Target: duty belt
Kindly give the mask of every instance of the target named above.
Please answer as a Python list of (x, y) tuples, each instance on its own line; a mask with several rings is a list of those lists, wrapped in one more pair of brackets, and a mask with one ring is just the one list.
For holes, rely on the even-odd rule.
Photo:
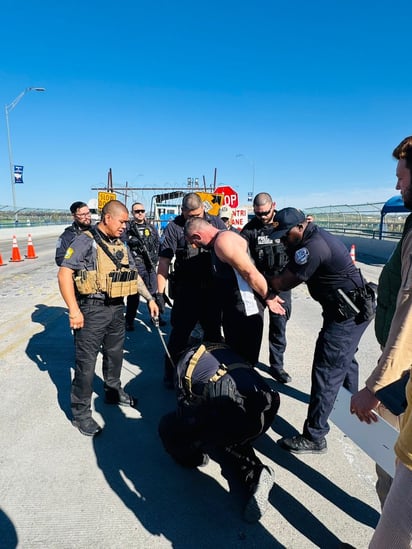
[(111, 298), (107, 296), (98, 297), (96, 296), (82, 296), (78, 301), (79, 305), (85, 305), (89, 304), (105, 306), (114, 305), (120, 305), (125, 303), (123, 297)]

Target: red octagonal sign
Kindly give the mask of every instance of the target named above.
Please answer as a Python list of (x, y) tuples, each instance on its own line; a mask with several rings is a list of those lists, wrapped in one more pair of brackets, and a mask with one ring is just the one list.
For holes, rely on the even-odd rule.
[(215, 188), (214, 193), (219, 194), (223, 194), (224, 198), (224, 204), (234, 209), (238, 207), (239, 203), (238, 198), (238, 194), (232, 187), (228, 186), (220, 186), (220, 187)]

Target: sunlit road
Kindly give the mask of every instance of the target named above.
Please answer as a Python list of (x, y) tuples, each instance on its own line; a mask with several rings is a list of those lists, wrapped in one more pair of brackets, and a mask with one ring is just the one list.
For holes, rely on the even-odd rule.
[[(241, 503), (213, 461), (200, 471), (185, 471), (176, 466), (162, 448), (157, 435), (158, 418), (174, 406), (174, 395), (162, 387), (163, 351), (159, 337), (151, 324), (144, 303), (140, 307), (135, 332), (127, 332), (122, 379), (127, 389), (139, 398), (138, 410), (108, 407), (103, 403), (100, 363), (96, 371), (94, 416), (105, 427), (102, 434), (94, 441), (82, 436), (70, 423), (69, 397), (71, 370), (74, 361), (72, 337), (69, 330), (65, 306), (58, 292), (54, 251), (56, 240), (54, 236), (33, 238), (38, 259), (9, 264), (11, 245), (0, 240), (0, 250), (8, 264), (0, 269), (0, 385), (3, 393), (0, 400), (1, 434), (0, 466), (2, 470), (0, 524), (0, 547), (11, 548), (14, 537), (21, 548), (168, 548), (288, 548), (339, 547), (343, 541), (359, 549), (366, 548), (378, 517), (379, 507), (374, 488), (374, 463), (332, 424), (328, 440), (329, 453), (321, 456), (311, 455), (297, 457), (284, 451), (275, 443), (279, 438), (301, 429), (305, 417), (310, 381), (310, 369), (315, 340), (321, 323), (320, 307), (308, 295), (304, 285), (294, 290), (292, 317), (288, 325), (288, 346), (285, 366), (294, 380), (288, 386), (279, 386), (269, 378), (269, 383), (281, 393), (281, 407), (271, 429), (255, 444), (261, 459), (275, 469), (276, 485), (271, 494), (269, 510), (258, 525), (247, 525), (241, 519)], [(361, 383), (376, 362), (379, 352), (371, 325), (362, 339), (358, 353)], [(367, 278), (376, 282), (381, 270), (379, 266), (360, 265)], [(262, 374), (267, 377), (268, 352), (265, 333), (260, 359)], [(25, 255), (26, 242), (19, 238), (19, 250)]]

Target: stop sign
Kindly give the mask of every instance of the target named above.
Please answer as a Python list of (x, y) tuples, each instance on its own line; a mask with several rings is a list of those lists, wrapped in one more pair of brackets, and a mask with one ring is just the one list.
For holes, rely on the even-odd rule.
[(237, 208), (239, 203), (238, 198), (238, 193), (233, 189), (229, 186), (220, 186), (220, 187), (215, 188), (214, 193), (219, 194), (223, 194), (224, 200), (224, 204), (232, 208)]

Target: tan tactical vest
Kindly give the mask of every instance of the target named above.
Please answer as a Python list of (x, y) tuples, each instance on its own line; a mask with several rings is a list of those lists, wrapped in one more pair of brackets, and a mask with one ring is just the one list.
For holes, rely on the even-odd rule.
[[(78, 271), (74, 279), (78, 292), (82, 295), (86, 295), (98, 293), (106, 293), (110, 298), (121, 297), (138, 293), (138, 274), (137, 270), (133, 270), (128, 267), (128, 254), (125, 244), (118, 238), (114, 243), (108, 243), (103, 241), (101, 245), (96, 242), (97, 249), (96, 258), (96, 270), (89, 271), (85, 270)], [(123, 255), (119, 261), (122, 265), (121, 269), (117, 269), (115, 264), (108, 256), (102, 248), (102, 246), (106, 246), (109, 251), (116, 257)], [(83, 232), (92, 239), (94, 237), (90, 231)]]

